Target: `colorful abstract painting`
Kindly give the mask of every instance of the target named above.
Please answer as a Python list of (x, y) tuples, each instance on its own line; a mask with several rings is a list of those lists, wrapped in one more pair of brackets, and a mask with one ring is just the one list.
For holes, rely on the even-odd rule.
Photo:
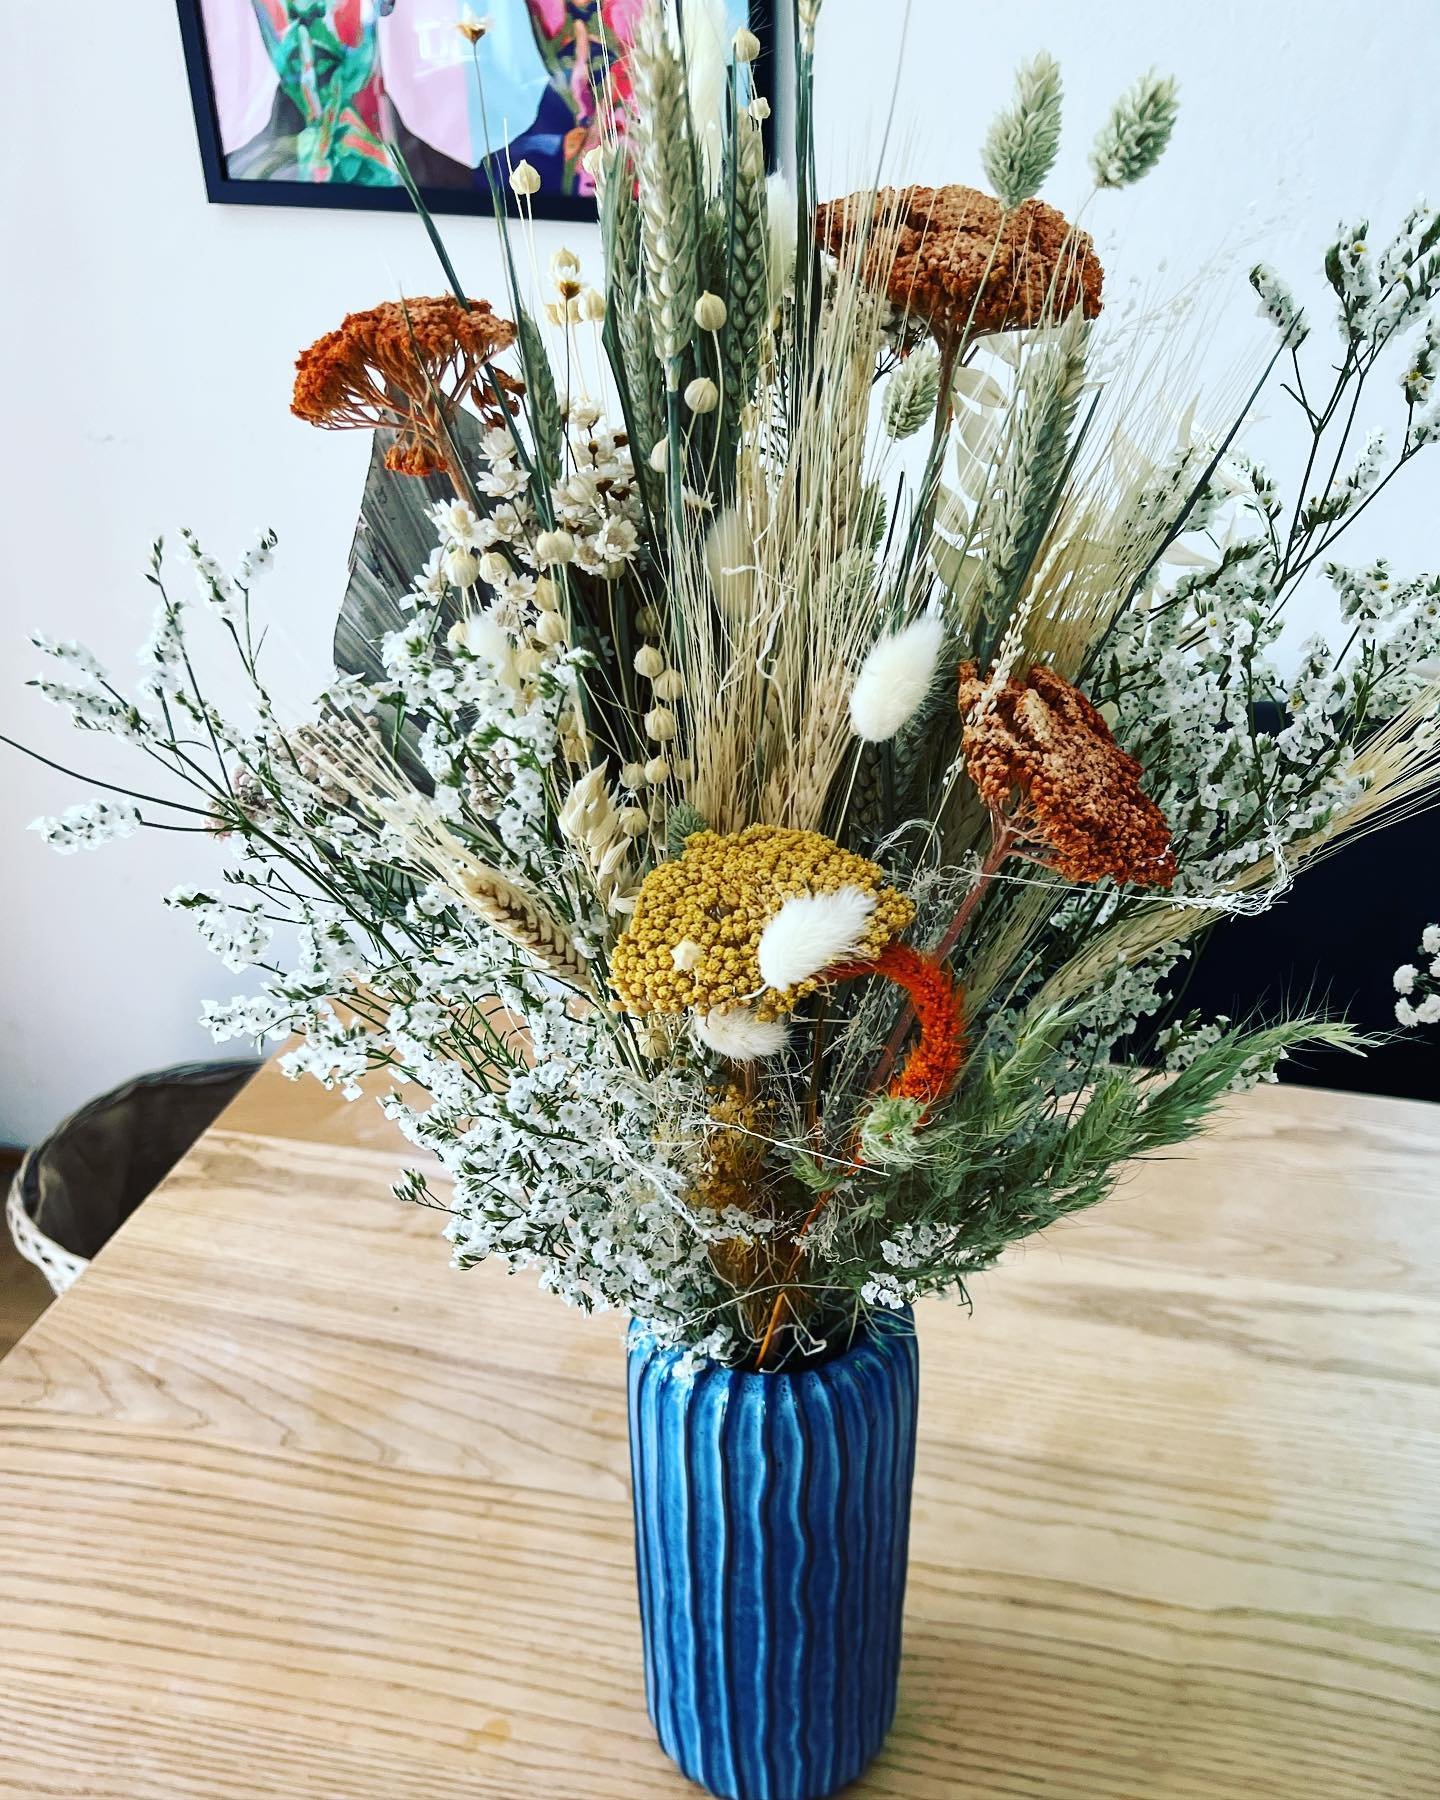
[[(534, 210), (574, 217), (593, 209), (593, 188), (584, 157), (610, 128), (624, 132), (631, 95), (627, 58), (642, 0), (490, 0), (473, 8), (461, 0), (179, 0), (209, 194), (212, 200), (356, 206), (408, 204), (389, 146), (396, 145), (431, 205), (442, 210), (488, 210), (488, 164), (502, 176), (510, 163), (526, 158), (542, 176)], [(751, 0), (708, 0), (727, 36), (747, 23), (769, 44), (770, 7)], [(481, 13), (485, 34), (474, 47), (459, 27)]]

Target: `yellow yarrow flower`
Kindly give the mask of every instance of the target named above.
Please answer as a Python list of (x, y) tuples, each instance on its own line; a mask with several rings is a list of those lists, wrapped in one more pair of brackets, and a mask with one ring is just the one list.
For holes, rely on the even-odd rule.
[(818, 833), (757, 824), (735, 834), (695, 833), (686, 840), (682, 856), (655, 867), (641, 885), (629, 925), (614, 949), (610, 976), (623, 1008), (634, 1013), (678, 1014), (692, 1008), (703, 1014), (752, 1002), (758, 1019), (770, 1020), (788, 1013), (822, 983), (818, 976), (779, 990), (764, 987), (757, 953), (764, 927), (788, 899), (853, 887), (873, 895), (876, 903), (857, 953), (858, 960), (873, 959), (909, 925), (915, 911), (911, 900), (885, 884), (882, 868)]

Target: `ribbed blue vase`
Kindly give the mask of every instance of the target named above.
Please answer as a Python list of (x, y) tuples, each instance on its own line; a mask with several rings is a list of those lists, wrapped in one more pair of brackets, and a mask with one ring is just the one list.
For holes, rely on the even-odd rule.
[(792, 1373), (745, 1374), (707, 1363), (686, 1373), (679, 1351), (663, 1349), (632, 1326), (629, 1355), (629, 1413), (639, 1592), (648, 1709), (663, 1748), (688, 1777), (725, 1800), (821, 1800), (857, 1777), (880, 1749), (894, 1716), (900, 1653), (918, 1393), (917, 1347), (909, 1314), (881, 1318), (866, 1339), (827, 1363)]

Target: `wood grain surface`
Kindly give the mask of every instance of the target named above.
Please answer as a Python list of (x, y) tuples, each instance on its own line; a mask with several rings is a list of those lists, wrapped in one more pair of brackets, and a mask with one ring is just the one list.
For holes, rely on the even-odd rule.
[[(386, 1191), (397, 1158), (371, 1108), (345, 1110), (265, 1072), (95, 1263), (0, 1363), (0, 1792), (19, 1800), (652, 1800), (694, 1794), (656, 1748), (644, 1713), (630, 1543), (621, 1326), (572, 1315), (517, 1276), (449, 1271), (435, 1215), (401, 1207)], [(1272, 1087), (1232, 1104), (1217, 1132), (1185, 1158), (1138, 1169), (1109, 1206), (1017, 1254), (977, 1286), (975, 1315), (934, 1304), (921, 1309), (922, 1421), (901, 1711), (888, 1750), (852, 1794), (881, 1797), (1055, 1796), (1115, 1800), (1424, 1800), (1440, 1790), (1440, 1108)]]

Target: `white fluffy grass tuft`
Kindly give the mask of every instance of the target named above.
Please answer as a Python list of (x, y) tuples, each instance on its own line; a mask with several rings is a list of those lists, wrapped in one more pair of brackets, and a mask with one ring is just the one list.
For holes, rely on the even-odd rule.
[(784, 1020), (761, 1021), (751, 1009), (742, 1006), (712, 1011), (694, 1018), (692, 1028), (697, 1039), (714, 1052), (737, 1062), (749, 1062), (774, 1055), (784, 1050), (788, 1042), (788, 1027)]
[(889, 740), (916, 714), (934, 680), (945, 637), (944, 623), (937, 617), (925, 616), (879, 639), (866, 655), (849, 697), (850, 721), (857, 737), (876, 743)]
[(783, 990), (858, 952), (876, 906), (875, 896), (856, 886), (846, 885), (831, 893), (802, 895), (788, 899), (764, 927), (757, 950), (761, 977), (767, 987)]

